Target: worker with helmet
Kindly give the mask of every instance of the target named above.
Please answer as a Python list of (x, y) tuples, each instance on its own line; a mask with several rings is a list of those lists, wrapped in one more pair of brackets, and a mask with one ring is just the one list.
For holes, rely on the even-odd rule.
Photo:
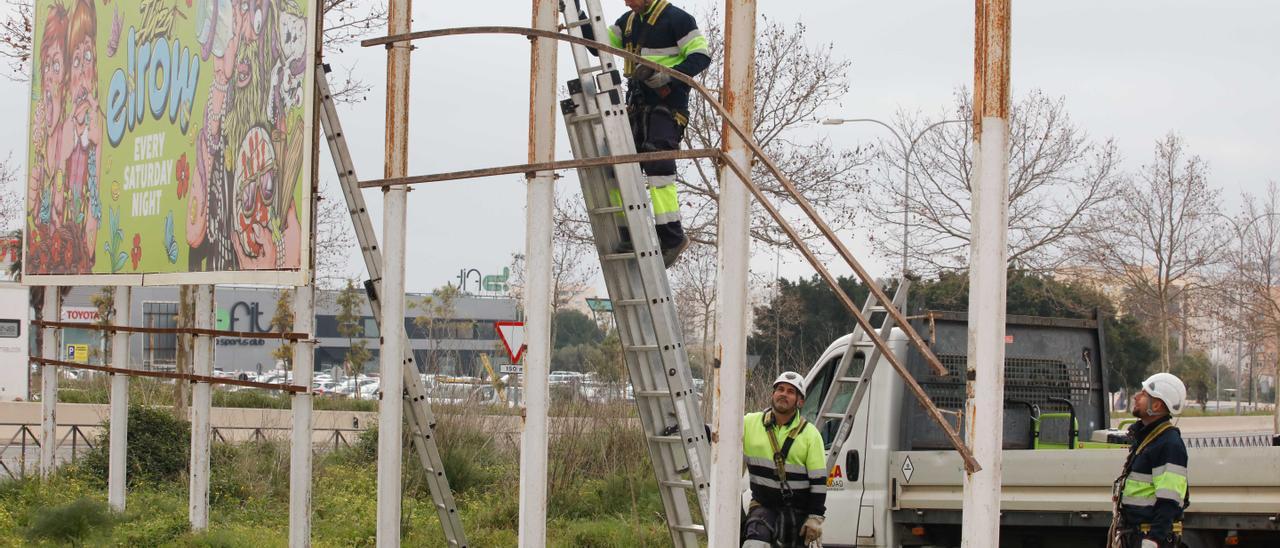
[(1169, 373), (1157, 373), (1146, 379), (1132, 401), (1132, 414), (1140, 420), (1130, 427), (1131, 445), (1121, 474), (1114, 483), (1113, 494), (1115, 513), (1109, 538), (1110, 548), (1163, 548), (1180, 546), (1182, 513), (1189, 502), (1187, 476), (1188, 454), (1178, 429), (1171, 424), (1171, 417), (1181, 413), (1186, 403), (1186, 387), (1179, 378)]
[(798, 372), (786, 371), (774, 381), (770, 409), (745, 415), (743, 437), (744, 459), (749, 476), (752, 497), (745, 525), (743, 548), (789, 547), (806, 546), (820, 542), (825, 511), (827, 475), (823, 440), (816, 427), (809, 424), (799, 413), (805, 401), (805, 379)]

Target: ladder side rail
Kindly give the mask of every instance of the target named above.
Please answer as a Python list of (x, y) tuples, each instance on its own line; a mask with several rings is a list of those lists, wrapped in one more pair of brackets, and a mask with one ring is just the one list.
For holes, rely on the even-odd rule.
[(341, 189), (348, 208), (349, 215), (352, 220), (355, 234), (371, 279), (380, 281), (382, 270), (382, 259), (371, 219), (367, 213), (366, 205), (358, 185), (352, 161), (345, 143), (345, 138), (327, 82), (327, 78), (323, 76), (328, 70), (326, 64), (318, 67), (316, 81), (321, 98), (321, 120), (332, 158), (337, 169)]
[[(678, 481), (676, 471), (681, 466), (673, 444), (657, 442), (650, 437), (660, 435), (659, 425), (667, 424), (662, 402), (646, 395), (655, 390), (652, 374), (653, 367), (645, 353), (623, 351), (624, 362), (628, 369), (647, 447), (669, 522), (692, 523), (687, 494), (666, 482)], [(584, 168), (577, 171), (589, 210), (609, 204), (607, 168)], [(592, 134), (593, 124), (589, 121), (567, 123), (571, 146), (576, 157), (593, 157), (597, 141)], [(606, 254), (612, 244), (609, 238), (600, 237), (618, 231), (614, 214), (589, 215), (600, 255)], [(632, 331), (645, 322), (639, 316), (644, 312), (633, 306), (615, 306), (614, 311), (620, 337), (632, 338)], [(623, 292), (623, 288), (629, 286), (625, 268), (619, 264), (607, 264), (602, 268), (610, 294), (622, 301), (632, 296)], [(673, 528), (668, 528), (675, 546), (698, 546), (698, 540), (694, 533)], [(581, 94), (571, 99), (578, 101), (578, 112), (583, 111)]]
[[(863, 373), (847, 407), (839, 427), (832, 441), (831, 448), (827, 456), (827, 470), (831, 470), (839, 454), (841, 448), (852, 431), (853, 423), (862, 401), (870, 388), (870, 380), (876, 369), (881, 355), (880, 348), (873, 345), (872, 350), (865, 363)], [(903, 277), (899, 279), (899, 286), (893, 298), (892, 305), (900, 309), (904, 309), (911, 282), (908, 278)], [(892, 316), (887, 313), (879, 333), (880, 337), (887, 342), (896, 324)]]
[[(650, 310), (650, 317), (664, 361), (665, 384), (672, 395), (677, 414), (677, 424), (691, 462), (691, 470), (698, 493), (699, 504), (706, 513), (709, 505), (710, 448), (693, 384), (681, 335), (665, 309), (674, 309), (669, 282), (656, 243), (656, 233), (646, 228), (653, 223), (648, 192), (639, 183), (619, 186), (629, 225), (644, 228), (630, 231), (639, 258), (636, 262)], [(634, 152), (626, 111), (621, 99), (620, 78), (606, 78), (596, 97), (603, 116), (600, 122), (609, 136), (625, 134), (626, 138), (608, 139), (614, 154), (628, 154)], [(640, 172), (637, 164), (623, 164), (621, 173), (624, 178), (629, 171)]]
[[(448, 545), (467, 547), (465, 533), (434, 435), (436, 420), (429, 404), (411, 349), (406, 348), (403, 372), (406, 394), (403, 394), (413, 442), (422, 465), (427, 472), (427, 481)], [(327, 68), (322, 64), (316, 72), (316, 86), (321, 98), (321, 120), (355, 232), (374, 290), (369, 295), (369, 303), (376, 322), (380, 317), (380, 302), (378, 298), (382, 265), (382, 259), (353, 166), (325, 75)]]

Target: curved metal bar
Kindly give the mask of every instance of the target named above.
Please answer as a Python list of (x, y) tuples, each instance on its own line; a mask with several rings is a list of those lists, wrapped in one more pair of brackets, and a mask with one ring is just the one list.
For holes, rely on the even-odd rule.
[[(819, 215), (813, 206), (756, 142), (753, 136), (736, 124), (722, 104), (703, 86), (691, 77), (627, 51), (599, 42), (557, 32), (514, 26), (475, 26), (418, 31), (370, 39), (361, 41), (362, 47), (381, 46), (389, 47), (402, 42), (449, 36), (495, 34), (521, 35), (530, 38), (545, 38), (578, 44), (611, 54), (664, 73), (690, 86), (716, 110), (725, 126), (736, 134), (782, 186), (815, 226), (837, 250), (839, 254), (881, 303), (892, 303), (890, 299)], [(720, 160), (735, 173), (802, 253), (810, 264), (834, 291), (841, 302), (853, 315), (858, 325), (871, 339), (934, 421), (940, 426), (965, 463), (966, 470), (972, 473), (982, 469), (958, 435), (933, 404), (931, 400), (846, 293), (772, 203), (767, 200), (762, 190), (751, 182), (750, 172), (725, 155)], [(944, 375), (948, 373), (925, 343), (896, 308), (888, 304), (886, 310), (920, 353), (935, 374)]]

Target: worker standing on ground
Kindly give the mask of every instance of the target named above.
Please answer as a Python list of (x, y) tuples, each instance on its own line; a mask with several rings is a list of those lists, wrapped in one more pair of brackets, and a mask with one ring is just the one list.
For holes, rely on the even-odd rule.
[[(704, 71), (711, 63), (707, 41), (691, 15), (665, 0), (623, 0), (630, 11), (609, 27), (609, 43), (614, 47), (640, 55), (646, 59), (692, 77)], [(688, 120), (689, 86), (667, 74), (627, 59), (622, 73), (628, 78), (627, 106), (637, 152), (678, 151)], [(640, 163), (650, 191), (657, 234), (665, 265), (670, 267), (689, 244), (681, 223), (677, 188), (678, 182), (675, 160), (659, 160)], [(619, 253), (634, 250), (627, 228), (623, 226)], [(588, 25), (584, 30), (584, 37), (595, 39)], [(620, 195), (612, 199), (620, 203)]]
[(1169, 373), (1156, 373), (1142, 383), (1142, 388), (1133, 398), (1132, 414), (1140, 420), (1130, 427), (1131, 445), (1122, 473), (1115, 482), (1113, 496), (1116, 502), (1109, 540), (1111, 548), (1175, 548), (1180, 546), (1182, 513), (1189, 502), (1187, 476), (1188, 455), (1179, 431), (1170, 421), (1172, 416), (1182, 413), (1186, 398), (1186, 387), (1179, 378)]
[(799, 414), (805, 399), (805, 379), (796, 372), (788, 371), (779, 376), (774, 382), (770, 408), (762, 412), (750, 413), (744, 417), (743, 447), (745, 464), (749, 473), (752, 499), (746, 521), (743, 548), (789, 547), (806, 546), (820, 541), (825, 511), (827, 476), (823, 441), (818, 431)]

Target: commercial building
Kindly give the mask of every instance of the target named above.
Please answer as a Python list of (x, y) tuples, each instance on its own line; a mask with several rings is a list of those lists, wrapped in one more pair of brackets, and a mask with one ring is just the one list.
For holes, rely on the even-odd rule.
[[(483, 370), (479, 355), (486, 354), (494, 365), (509, 362), (493, 323), (518, 319), (518, 301), (512, 298), (460, 294), (446, 308), (431, 294), (407, 294), (407, 313), (404, 323), (417, 364), (423, 372), (456, 375), (479, 375)], [(359, 305), (354, 311), (359, 333), (344, 337), (339, 323), (338, 291), (318, 291), (316, 299), (316, 370), (325, 372), (342, 366), (352, 343), (363, 340), (371, 355), (363, 365), (365, 371), (376, 372), (379, 355), (379, 332), (363, 292), (359, 291)], [(218, 286), (215, 295), (217, 329), (258, 333), (272, 331), (271, 324), (282, 289), (272, 288)], [(215, 369), (254, 372), (276, 369), (278, 360), (272, 356), (281, 342), (267, 339), (223, 337), (215, 340)], [(176, 327), (179, 313), (178, 287), (139, 287), (132, 290), (131, 307), (135, 325), (147, 327)], [(130, 365), (146, 369), (173, 369), (178, 355), (178, 336), (171, 334), (134, 334), (130, 341)], [(99, 331), (64, 329), (60, 346), (69, 358), (100, 364), (104, 346)], [(63, 300), (62, 321), (93, 323), (99, 318), (93, 297), (102, 290), (96, 287), (77, 287)]]

